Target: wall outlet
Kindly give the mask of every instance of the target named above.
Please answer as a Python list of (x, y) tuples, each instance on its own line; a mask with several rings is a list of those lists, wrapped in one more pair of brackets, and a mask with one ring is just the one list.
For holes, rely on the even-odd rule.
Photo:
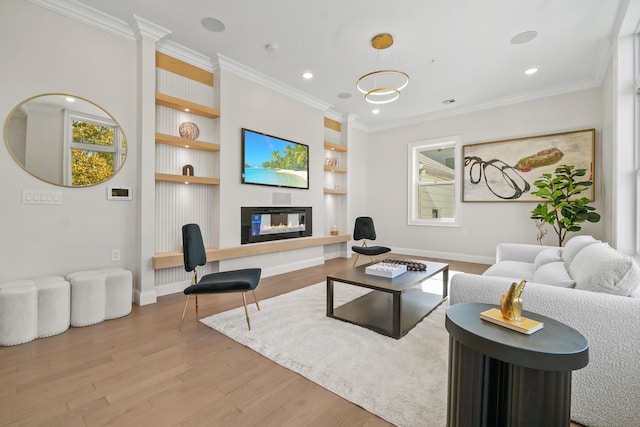
[(121, 261), (120, 260), (120, 250), (118, 249), (113, 249), (112, 252), (111, 258), (113, 262)]

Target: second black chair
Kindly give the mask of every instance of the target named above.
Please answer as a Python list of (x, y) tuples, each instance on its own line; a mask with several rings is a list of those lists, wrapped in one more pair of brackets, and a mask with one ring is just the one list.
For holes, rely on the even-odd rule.
[(199, 281), (196, 268), (206, 264), (206, 253), (200, 229), (197, 224), (186, 224), (182, 228), (184, 259), (184, 267), (187, 272), (193, 271), (192, 284), (183, 291), (187, 298), (179, 325), (179, 330), (181, 329), (191, 294), (195, 294), (195, 300), (196, 318), (198, 314), (198, 294), (234, 292), (242, 292), (245, 314), (248, 327), (251, 330), (246, 298), (246, 292), (251, 291), (258, 310), (260, 310), (259, 304), (254, 291), (259, 282), (261, 274), (261, 268), (253, 268), (206, 274)]
[(364, 255), (369, 256), (371, 261), (374, 262), (374, 257), (390, 252), (390, 248), (382, 246), (367, 246), (367, 240), (372, 241), (376, 239), (376, 234), (373, 221), (371, 217), (358, 217), (355, 221), (353, 236), (353, 240), (362, 240), (363, 242), (361, 246), (352, 246), (353, 252), (358, 253), (354, 262), (354, 266), (356, 266), (360, 255)]

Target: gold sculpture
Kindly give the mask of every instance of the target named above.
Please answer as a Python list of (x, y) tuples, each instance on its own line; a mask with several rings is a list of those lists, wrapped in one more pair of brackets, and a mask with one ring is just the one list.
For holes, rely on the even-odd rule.
[(522, 312), (522, 301), (520, 297), (524, 289), (527, 280), (522, 280), (517, 286), (514, 281), (511, 285), (510, 289), (502, 295), (500, 303), (502, 315), (506, 319), (514, 321), (520, 321), (522, 318), (521, 314)]

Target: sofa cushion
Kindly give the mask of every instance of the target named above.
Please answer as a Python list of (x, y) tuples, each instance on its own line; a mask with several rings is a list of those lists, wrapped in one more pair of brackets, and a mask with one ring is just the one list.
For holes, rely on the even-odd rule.
[(514, 278), (520, 280), (532, 280), (534, 273), (534, 264), (532, 263), (517, 261), (501, 261), (488, 268), (483, 274), (487, 276), (494, 276)]
[(562, 261), (560, 248), (554, 248), (548, 248), (541, 251), (537, 255), (534, 260), (534, 268), (537, 269), (543, 265), (548, 263)]
[(576, 282), (568, 273), (563, 261), (558, 261), (554, 262), (550, 262), (543, 265), (536, 269), (534, 273), (533, 282), (537, 283), (570, 288), (574, 286)]
[(569, 273), (576, 281), (576, 289), (607, 293), (617, 295), (628, 296), (640, 285), (640, 269), (633, 259), (615, 250), (605, 243), (598, 243), (587, 246), (578, 253), (569, 267)]
[(569, 266), (578, 252), (587, 246), (596, 243), (600, 243), (600, 241), (595, 239), (591, 236), (587, 235), (581, 235), (570, 238), (560, 252), (563, 260), (567, 266)]

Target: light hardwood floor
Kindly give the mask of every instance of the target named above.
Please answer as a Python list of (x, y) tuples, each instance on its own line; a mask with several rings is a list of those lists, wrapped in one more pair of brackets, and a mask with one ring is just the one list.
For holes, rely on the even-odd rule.
[[(12, 347), (0, 347), (0, 426), (144, 426), (387, 426), (391, 424), (254, 352), (195, 320), (194, 307), (190, 305), (182, 331), (178, 331), (177, 326), (185, 298), (182, 294), (160, 297), (156, 304), (141, 307), (135, 306), (129, 316), (82, 328), (71, 328), (63, 334)], [(256, 292), (261, 300), (324, 280), (328, 273), (351, 267), (351, 259), (333, 259), (324, 265), (262, 279)], [(201, 296), (199, 309), (201, 318), (242, 305), (240, 294)], [(486, 265), (451, 262), (451, 270), (480, 273), (486, 269)], [(430, 425), (421, 419), (416, 425)]]

